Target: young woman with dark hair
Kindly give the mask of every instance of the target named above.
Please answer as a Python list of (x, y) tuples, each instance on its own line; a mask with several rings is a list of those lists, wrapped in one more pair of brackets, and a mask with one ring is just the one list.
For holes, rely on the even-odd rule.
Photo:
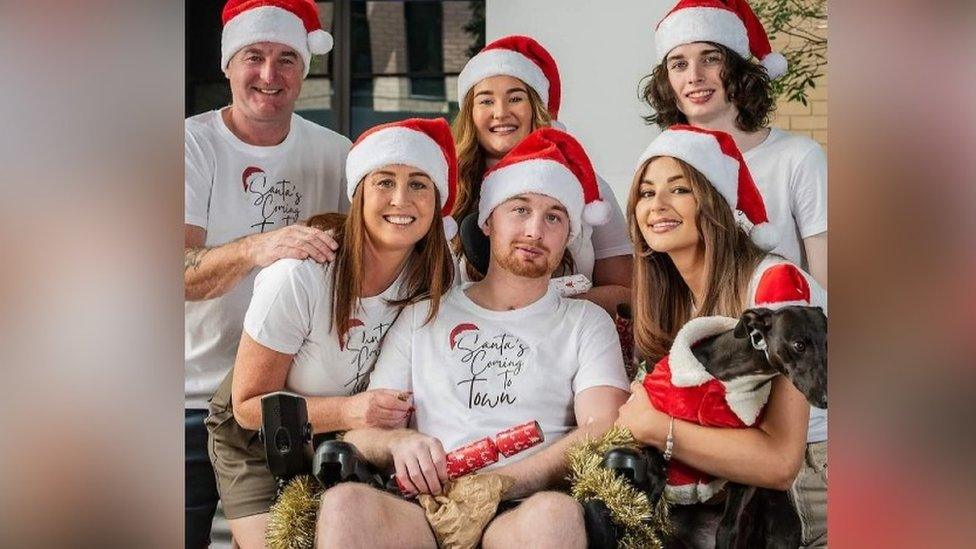
[[(826, 292), (811, 276), (778, 255), (766, 251), (774, 249), (779, 237), (767, 214), (762, 196), (730, 134), (680, 124), (662, 132), (641, 156), (626, 210), (635, 253), (634, 282), (634, 321), (635, 351), (651, 365), (669, 353), (679, 331), (691, 320), (712, 316), (739, 317), (746, 308), (803, 304), (827, 309)], [(826, 410), (811, 407), (800, 392), (783, 376), (778, 376), (764, 389), (770, 392), (763, 417), (752, 427), (743, 429), (710, 428), (675, 419), (652, 407), (640, 382), (632, 385), (635, 396), (621, 409), (619, 423), (630, 429), (639, 441), (663, 449), (672, 431), (674, 457), (703, 472), (739, 483), (791, 491), (804, 524), (804, 540), (812, 544), (826, 540)], [(694, 511), (714, 519), (722, 508), (705, 502)], [(679, 513), (690, 513), (689, 508), (679, 506)]]

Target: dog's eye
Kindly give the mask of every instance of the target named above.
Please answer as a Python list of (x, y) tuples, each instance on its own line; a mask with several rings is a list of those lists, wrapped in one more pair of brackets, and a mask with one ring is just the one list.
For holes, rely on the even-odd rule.
[(804, 352), (806, 347), (805, 344), (801, 341), (795, 341), (797, 342), (793, 342), (793, 349), (798, 353), (802, 353)]

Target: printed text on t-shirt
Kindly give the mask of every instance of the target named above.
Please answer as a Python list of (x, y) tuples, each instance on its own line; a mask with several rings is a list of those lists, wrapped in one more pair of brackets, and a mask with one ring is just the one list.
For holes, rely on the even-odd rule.
[(464, 367), (464, 378), (456, 384), (467, 392), (468, 408), (482, 407), (495, 408), (500, 405), (513, 405), (518, 398), (513, 390), (515, 382), (524, 369), (529, 347), (508, 332), (486, 337), (474, 324), (459, 324), (452, 332), (450, 340), (453, 357)]

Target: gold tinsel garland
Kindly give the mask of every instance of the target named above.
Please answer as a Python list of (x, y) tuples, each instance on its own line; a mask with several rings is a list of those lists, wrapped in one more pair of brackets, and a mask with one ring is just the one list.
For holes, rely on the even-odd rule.
[(294, 478), (285, 486), (276, 502), (271, 506), (266, 530), (266, 543), (270, 549), (314, 549), (317, 515), (323, 490), (321, 485), (313, 476), (303, 475)]
[(615, 425), (600, 439), (587, 439), (576, 444), (567, 453), (572, 496), (580, 502), (595, 499), (602, 501), (610, 511), (611, 518), (621, 534), (619, 544), (623, 549), (638, 548), (663, 549), (663, 541), (669, 533), (668, 510), (664, 496), (652, 505), (645, 494), (632, 486), (629, 481), (602, 467), (603, 455), (614, 447), (627, 447), (638, 451), (639, 446), (629, 431)]

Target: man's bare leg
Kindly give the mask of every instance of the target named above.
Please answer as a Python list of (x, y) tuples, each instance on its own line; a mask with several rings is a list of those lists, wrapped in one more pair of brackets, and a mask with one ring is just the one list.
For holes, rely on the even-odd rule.
[(393, 548), (436, 548), (436, 541), (427, 521), (423, 510), (420, 506), (363, 484), (349, 482), (340, 484), (326, 491), (322, 498), (316, 533), (316, 546), (320, 548), (378, 549)]
[(516, 508), (497, 517), (486, 528), (482, 541), (483, 549), (489, 549), (519, 547), (571, 549), (585, 549), (587, 543), (582, 508), (571, 496), (555, 492), (540, 492), (528, 498)]

